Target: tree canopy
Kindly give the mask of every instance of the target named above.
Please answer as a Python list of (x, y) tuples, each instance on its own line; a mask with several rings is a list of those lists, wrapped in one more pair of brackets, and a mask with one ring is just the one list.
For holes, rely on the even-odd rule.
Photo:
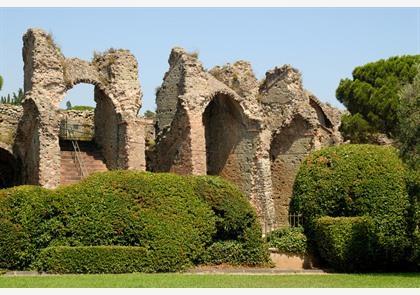
[(0, 91), (2, 89), (3, 81), (3, 79), (1, 75), (0, 76)]
[(400, 93), (400, 100), (398, 112), (399, 128), (399, 133), (398, 137), (400, 144), (400, 153), (403, 159), (413, 170), (420, 170), (420, 63), (417, 67), (418, 72), (414, 79), (413, 83), (404, 86)]
[(407, 55), (406, 56), (394, 57), (384, 60), (384, 59), (354, 68), (352, 75), (352, 79), (342, 79), (336, 91), (336, 98), (345, 105), (350, 113), (342, 118), (342, 126), (341, 130), (346, 139), (350, 139), (354, 142), (368, 142), (366, 134), (373, 133), (383, 133), (395, 139), (399, 129), (398, 124), (397, 112), (399, 105), (399, 92), (404, 85), (412, 83), (417, 71), (416, 64), (420, 62), (420, 55), (411, 56)]

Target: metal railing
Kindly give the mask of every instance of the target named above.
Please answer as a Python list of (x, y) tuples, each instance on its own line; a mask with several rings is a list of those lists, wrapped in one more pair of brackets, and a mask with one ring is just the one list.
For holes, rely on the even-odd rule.
[(92, 141), (91, 140), (93, 139), (94, 135), (94, 127), (93, 125), (85, 124), (80, 124), (71, 122), (66, 119), (63, 119), (60, 124), (60, 130), (59, 135), (60, 139), (67, 140)]
[(73, 146), (73, 150), (72, 154), (73, 156), (73, 160), (78, 168), (79, 174), (82, 178), (88, 175), (87, 174), (87, 173), (83, 162), (81, 158), (81, 153), (80, 148), (77, 141), (75, 140), (71, 140), (72, 146)]
[(264, 236), (271, 232), (272, 231), (281, 228), (303, 227), (304, 223), (304, 218), (302, 214), (298, 213), (294, 214), (289, 214), (287, 218), (288, 222), (285, 224), (270, 224), (264, 223), (263, 234)]
[(290, 227), (298, 227), (303, 226), (304, 222), (304, 218), (303, 218), (302, 214), (289, 214), (288, 217), (288, 222)]
[[(89, 125), (71, 124), (70, 125), (66, 119), (61, 122), (60, 127), (60, 138), (66, 140), (70, 140), (73, 148), (72, 153), (72, 157), (75, 164), (78, 170), (79, 174), (82, 178), (87, 176), (86, 169), (82, 160), (80, 147), (77, 141), (82, 139), (79, 138), (83, 138), (82, 140), (86, 140), (88, 136), (94, 137), (92, 133), (89, 129), (79, 130), (79, 126), (87, 126), (93, 128)], [(84, 131), (88, 130), (88, 132)]]

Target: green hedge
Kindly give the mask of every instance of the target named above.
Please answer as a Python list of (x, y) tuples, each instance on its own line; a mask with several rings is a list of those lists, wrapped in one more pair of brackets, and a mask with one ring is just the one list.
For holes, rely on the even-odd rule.
[(220, 198), (234, 201), (239, 204), (226, 208), (225, 216), (248, 216), (249, 218), (234, 220), (245, 224), (229, 225), (230, 219), (224, 221), (207, 201), (204, 195), (198, 193), (194, 178), (165, 173), (158, 174), (129, 171), (112, 171), (93, 175), (78, 184), (53, 190), (48, 190), (32, 186), (23, 186), (0, 191), (0, 268), (19, 269), (27, 269), (36, 259), (41, 249), (57, 246), (130, 246), (143, 247), (150, 252), (149, 269), (153, 271), (176, 271), (202, 262), (208, 247), (219, 239), (216, 221), (225, 223), (227, 232), (239, 241), (248, 255), (250, 263), (261, 264), (268, 259), (261, 238), (261, 232), (252, 208), (244, 195), (237, 189), (222, 179), (204, 178), (196, 182), (203, 184), (208, 192)]
[(61, 246), (56, 247), (49, 247), (42, 250), (33, 265), (37, 270), (52, 273), (120, 273), (143, 272), (153, 272), (154, 268), (150, 268), (151, 264), (149, 251), (143, 247), (111, 246), (81, 246), (77, 247)]
[(270, 247), (277, 248), (280, 252), (285, 253), (292, 254), (303, 255), (307, 253), (307, 240), (306, 236), (302, 227), (293, 227), (291, 228), (282, 228), (274, 230), (267, 235), (267, 242)]
[(236, 241), (232, 241), (226, 240), (228, 241), (222, 241), (216, 242), (209, 247), (207, 253), (203, 257), (203, 262), (207, 264), (223, 264), (238, 265), (242, 264), (248, 260), (244, 252), (243, 246), (240, 242)]
[(376, 248), (375, 233), (373, 232), (372, 221), (370, 217), (321, 217), (315, 221), (315, 227), (316, 243), (318, 247), (320, 255), (328, 265), (338, 271), (364, 271), (376, 269), (375, 260), (375, 254)]
[(408, 214), (410, 206), (406, 184), (406, 170), (395, 149), (391, 147), (368, 145), (341, 145), (320, 150), (309, 155), (302, 164), (296, 177), (290, 211), (302, 213), (305, 219), (305, 231), (310, 241), (310, 245), (314, 245), (314, 228), (316, 219), (323, 216), (341, 217), (352, 216), (370, 216), (372, 220), (372, 225), (378, 244), (376, 260), (377, 266), (381, 268), (398, 264), (406, 258), (407, 252), (410, 247), (409, 220)]
[[(199, 196), (210, 206), (216, 217), (216, 232), (213, 238), (214, 242), (223, 242), (212, 246), (219, 249), (225, 247), (232, 249), (230, 241), (236, 241), (240, 243), (240, 254), (241, 258), (234, 261), (233, 264), (241, 264), (254, 265), (270, 263), (268, 248), (262, 238), (262, 231), (254, 210), (250, 205), (249, 200), (238, 190), (236, 186), (226, 181), (219, 177), (209, 176), (197, 176), (190, 177), (194, 189)], [(206, 260), (207, 263), (219, 263), (220, 258), (215, 258), (215, 261)]]

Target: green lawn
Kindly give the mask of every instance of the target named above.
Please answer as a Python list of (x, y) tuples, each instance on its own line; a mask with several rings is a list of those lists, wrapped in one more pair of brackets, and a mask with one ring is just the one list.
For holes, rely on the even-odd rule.
[(420, 273), (402, 273), (400, 274), (331, 274), (321, 275), (317, 274), (307, 275), (229, 275), (193, 274), (133, 274), (111, 275), (68, 275), (46, 276), (22, 277), (0, 277), (0, 287), (114, 287), (162, 287), (177, 288), (188, 287), (192, 288), (197, 287), (211, 287), (215, 288), (222, 287), (226, 288), (233, 287), (241, 288), (242, 287), (250, 288), (257, 287), (297, 287), (301, 288), (312, 287), (385, 287), (389, 288), (394, 287), (403, 287), (420, 288)]

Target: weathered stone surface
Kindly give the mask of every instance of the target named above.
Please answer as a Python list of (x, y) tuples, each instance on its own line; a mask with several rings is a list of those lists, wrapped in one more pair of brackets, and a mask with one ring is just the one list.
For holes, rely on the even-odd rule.
[(300, 72), (288, 65), (268, 71), (263, 81), (257, 81), (249, 63), (244, 61), (216, 67), (207, 72), (196, 57), (179, 48), (173, 48), (169, 60), (169, 69), (157, 94), (157, 135), (154, 162), (151, 166), (153, 171), (168, 171), (189, 174), (204, 174), (219, 175), (234, 182), (248, 195), (266, 229), (288, 223), (288, 208), (295, 176), (300, 163), (310, 151), (326, 145), (338, 144), (343, 141), (338, 131), (341, 112), (322, 103), (303, 88)]
[(95, 141), (101, 148), (108, 169), (145, 169), (143, 125), (136, 116), (141, 105), (141, 94), (138, 76), (138, 66), (135, 57), (126, 50), (116, 50), (112, 49), (102, 54), (95, 55), (91, 62), (80, 60), (76, 58), (66, 59), (55, 44), (51, 36), (39, 29), (29, 29), (23, 38), (24, 80), (25, 99), (23, 105), (23, 115), (19, 125), (17, 139), (15, 143), (15, 152), (23, 164), (23, 183), (39, 184), (46, 187), (56, 187), (60, 181), (60, 163), (59, 128), (62, 117), (59, 111), (58, 106), (67, 91), (78, 83), (87, 83), (95, 85), (95, 100), (97, 104), (94, 117), (95, 133)]
[(17, 106), (5, 104), (0, 104), (0, 188), (3, 188), (18, 184), (19, 182), (19, 173), (20, 169), (19, 164), (13, 153), (13, 146), (15, 139), (17, 127), (23, 111), (21, 106)]
[[(23, 53), (25, 98), (22, 108), (0, 106), (0, 148), (8, 153), (21, 164), (22, 182), (42, 185), (46, 187), (56, 187), (60, 182), (60, 161), (59, 128), (63, 119), (86, 125), (94, 126), (94, 141), (100, 148), (108, 169), (146, 169), (145, 150), (147, 155), (147, 169), (153, 171), (165, 171), (185, 174), (218, 175), (234, 182), (245, 192), (254, 206), (265, 231), (288, 223), (288, 209), (294, 181), (300, 163), (309, 152), (322, 147), (342, 143), (342, 138), (338, 130), (342, 112), (320, 101), (303, 87), (300, 72), (289, 65), (268, 70), (262, 82), (257, 80), (249, 63), (245, 61), (240, 61), (206, 71), (196, 55), (187, 53), (181, 48), (173, 48), (169, 58), (169, 67), (156, 94), (157, 111), (155, 120), (137, 117), (142, 95), (139, 84), (137, 60), (128, 51), (112, 49), (102, 54), (96, 54), (91, 61), (84, 61), (76, 58), (66, 59), (48, 34), (38, 29), (30, 29), (25, 35)], [(67, 90), (79, 83), (89, 83), (95, 85), (94, 96), (97, 105), (94, 112), (64, 111), (57, 109)]]
[(21, 106), (17, 106), (8, 104), (0, 104), (0, 148), (5, 149), (13, 154), (13, 146), (15, 139), (18, 123), (22, 116), (23, 110)]

